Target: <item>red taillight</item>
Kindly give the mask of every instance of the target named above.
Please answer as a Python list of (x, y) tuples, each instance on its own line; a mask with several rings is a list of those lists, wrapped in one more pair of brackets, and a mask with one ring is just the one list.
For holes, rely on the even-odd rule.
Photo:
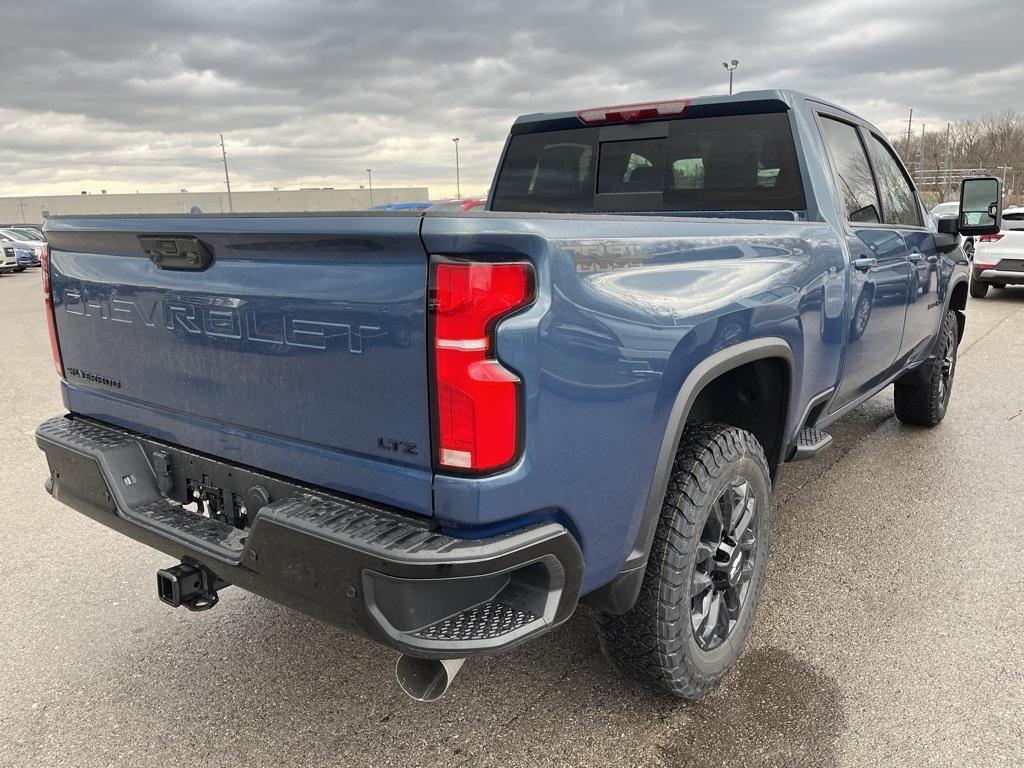
[(1005, 234), (999, 233), (994, 234), (985, 234), (979, 236), (979, 242), (996, 242), (1003, 238)]
[(48, 246), (44, 246), (41, 250), (40, 257), (40, 264), (44, 295), (45, 312), (48, 328), (52, 356), (55, 367), (59, 376), (63, 377), (64, 373), (61, 356), (56, 334), (53, 303), (51, 293)]
[(438, 445), (437, 460), (440, 467), (479, 471), (498, 469), (514, 461), (519, 451), (520, 379), (495, 359), (494, 327), (503, 316), (530, 303), (533, 297), (532, 268), (526, 263), (492, 263), (437, 262), (434, 266), (434, 363)]
[(578, 111), (577, 116), (579, 120), (588, 125), (614, 122), (634, 122), (682, 115), (690, 104), (690, 100), (686, 99), (590, 108)]

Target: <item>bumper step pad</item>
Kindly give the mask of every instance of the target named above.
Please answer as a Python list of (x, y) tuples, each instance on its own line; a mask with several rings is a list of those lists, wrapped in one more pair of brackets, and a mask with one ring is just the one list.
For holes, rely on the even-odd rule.
[(422, 629), (415, 633), (419, 637), (438, 640), (450, 640), (469, 641), (479, 639), (495, 639), (519, 629), (540, 618), (528, 610), (517, 609), (496, 601), (491, 601), (474, 607)]

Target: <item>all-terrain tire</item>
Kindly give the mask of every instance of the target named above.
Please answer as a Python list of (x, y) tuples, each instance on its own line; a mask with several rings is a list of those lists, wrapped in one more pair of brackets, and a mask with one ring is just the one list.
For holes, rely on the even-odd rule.
[(944, 316), (934, 362), (925, 364), (931, 367), (926, 384), (895, 383), (894, 399), (896, 416), (902, 423), (916, 426), (931, 427), (937, 426), (943, 419), (950, 399), (957, 358), (958, 338), (958, 326), (955, 311), (949, 309)]
[[(598, 636), (603, 653), (626, 674), (685, 699), (698, 699), (707, 694), (738, 659), (751, 627), (764, 582), (770, 542), (771, 508), (771, 478), (763, 447), (751, 433), (728, 425), (699, 423), (687, 427), (677, 451), (638, 600), (628, 612), (618, 615), (603, 613), (597, 615)], [(730, 484), (745, 479), (756, 502), (755, 513), (749, 525), (754, 537), (749, 584), (734, 622), (726, 617), (727, 634), (717, 647), (706, 651), (698, 643), (692, 617), (694, 581), (700, 545), (712, 512)]]

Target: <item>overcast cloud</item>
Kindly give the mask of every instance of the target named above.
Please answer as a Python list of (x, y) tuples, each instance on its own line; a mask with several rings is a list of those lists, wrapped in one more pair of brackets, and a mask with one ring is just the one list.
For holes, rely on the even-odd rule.
[(0, 10), (4, 44), (0, 48), (0, 196), (91, 191), (219, 191), (223, 183), (218, 134), (226, 134), (234, 189), (310, 186), (357, 186), (372, 166), (375, 186), (427, 185), (435, 198), (454, 193), (453, 136), (459, 136), (464, 194), (486, 190), (507, 128), (520, 113), (725, 92), (728, 78), (720, 62), (737, 57), (736, 90), (794, 87), (839, 102), (894, 134), (905, 128), (908, 107), (914, 107), (915, 131), (1008, 108), (1024, 112), (1024, 6), (1020, 2), (862, 1), (805, 3), (561, 0), (373, 2), (134, 0), (7, 3)]

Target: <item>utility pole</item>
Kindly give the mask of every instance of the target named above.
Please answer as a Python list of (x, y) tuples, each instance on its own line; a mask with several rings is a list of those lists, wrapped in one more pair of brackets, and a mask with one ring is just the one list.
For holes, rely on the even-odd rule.
[(947, 121), (947, 130), (945, 144), (945, 176), (943, 188), (942, 199), (940, 202), (944, 201), (949, 195), (949, 190), (951, 181), (950, 172), (949, 146), (950, 134), (950, 123)]
[(459, 161), (459, 138), (455, 136), (452, 140), (455, 146), (456, 171), (457, 189), (457, 197), (461, 200), (460, 168)]
[(24, 201), (20, 198), (18, 198), (18, 203), (20, 211), (21, 223), (26, 223), (25, 215), (24, 210)]
[(925, 131), (926, 125), (922, 123), (922, 129), (921, 140), (919, 149), (918, 170), (921, 183), (923, 183), (924, 177), (924, 161)]
[(229, 211), (233, 213), (233, 204), (228, 166), (226, 154), (226, 150), (224, 141), (223, 134), (220, 134), (220, 141), (222, 150), (222, 154), (229, 205)]
[(734, 71), (738, 66), (739, 62), (737, 59), (733, 59), (729, 62), (722, 62), (723, 67), (729, 72), (729, 89), (728, 93), (732, 96), (733, 90), (733, 75)]
[(906, 151), (908, 163), (909, 164), (911, 156), (912, 149), (911, 148), (911, 130), (913, 110), (914, 109), (910, 108), (910, 112), (908, 120), (907, 141)]
[(368, 175), (370, 206), (372, 208), (374, 204), (373, 196), (372, 177), (372, 169), (368, 168), (367, 167), (366, 171)]
[[(1014, 168), (1005, 164), (997, 168), (998, 170), (1002, 170), (1002, 192), (1005, 200), (1007, 194), (1006, 181), (1006, 175), (1007, 171), (1013, 170)], [(1000, 206), (1002, 206), (1004, 202), (1000, 201)]]

